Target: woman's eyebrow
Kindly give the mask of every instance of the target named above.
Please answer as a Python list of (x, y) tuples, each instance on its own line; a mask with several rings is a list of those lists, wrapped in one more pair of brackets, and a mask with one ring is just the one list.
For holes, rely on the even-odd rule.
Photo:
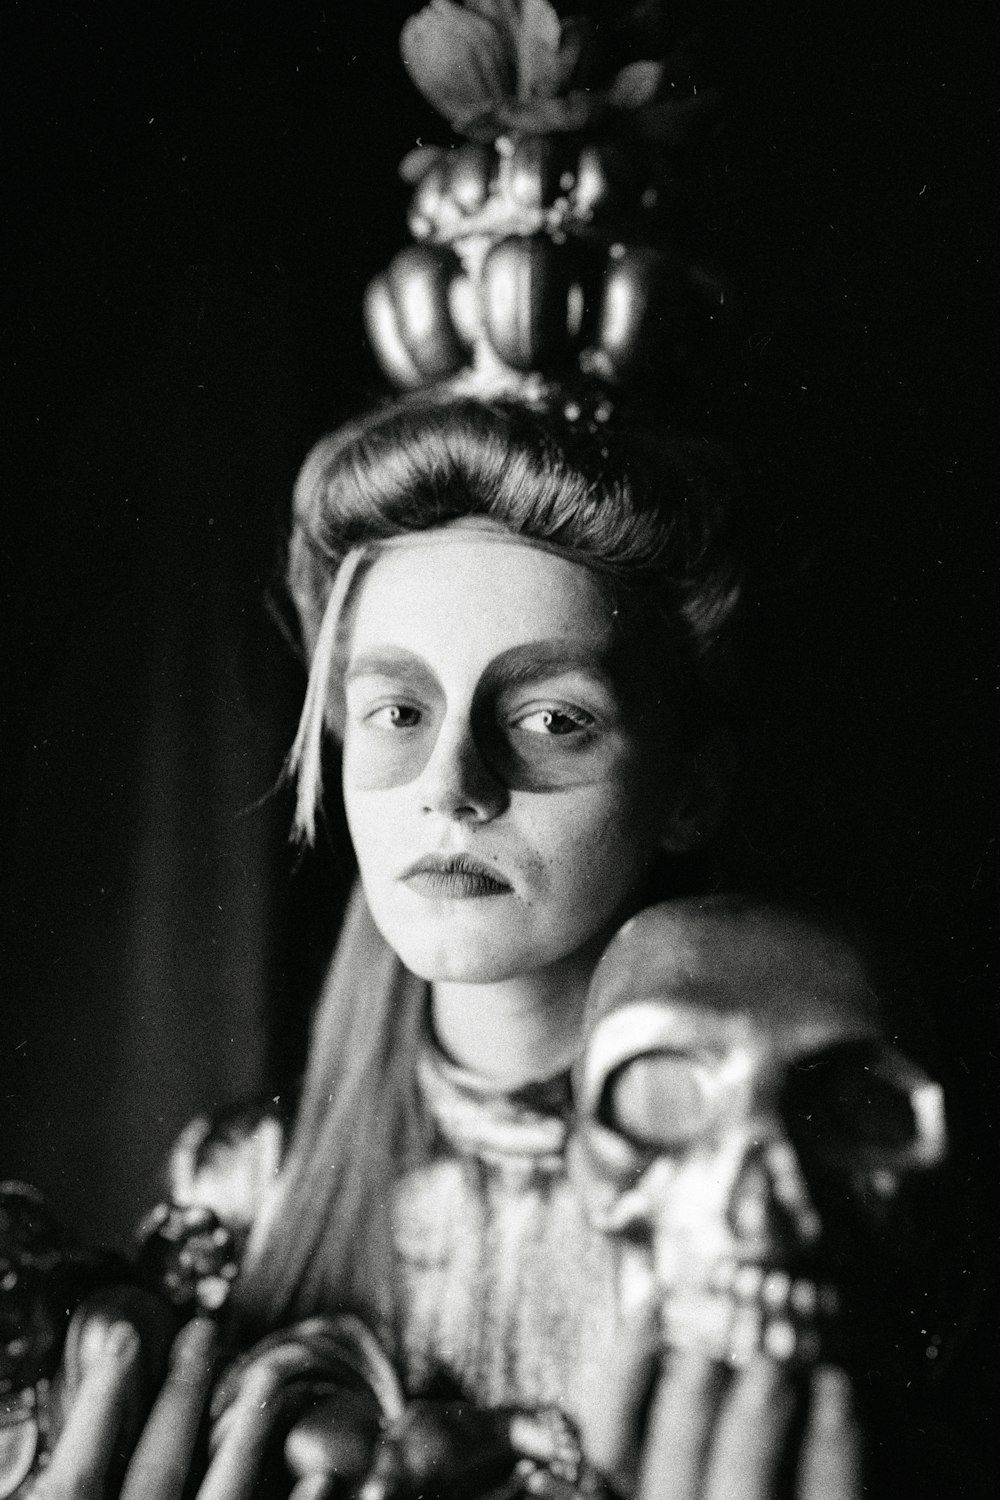
[(485, 674), (494, 687), (516, 687), (564, 672), (581, 671), (612, 691), (617, 686), (610, 668), (609, 651), (597, 648), (586, 648), (566, 639), (553, 639), (534, 642), (512, 648), (502, 653), (491, 662)]
[(403, 647), (385, 646), (362, 652), (349, 659), (345, 674), (345, 681), (349, 682), (359, 678), (404, 673), (411, 677), (433, 679), (434, 674), (421, 657)]

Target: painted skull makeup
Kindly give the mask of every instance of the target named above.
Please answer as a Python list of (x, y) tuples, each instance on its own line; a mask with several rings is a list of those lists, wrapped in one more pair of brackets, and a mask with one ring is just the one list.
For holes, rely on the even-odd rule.
[[(579, 1001), (595, 954), (634, 904), (681, 792), (664, 769), (664, 737), (639, 721), (631, 679), (616, 655), (617, 629), (604, 583), (579, 563), (473, 528), (455, 527), (383, 552), (357, 587), (346, 637), (342, 783), (346, 816), (368, 904), (381, 933), (412, 972), (432, 982), (494, 983), (588, 956), (579, 984)], [(669, 722), (671, 699), (665, 691), (662, 718)]]
[(919, 1242), (905, 1216), (905, 1194), (918, 1175), (941, 1164), (946, 1144), (942, 1091), (891, 1039), (862, 961), (846, 941), (774, 909), (726, 900), (663, 904), (643, 912), (622, 929), (598, 966), (590, 996), (586, 1040), (576, 1079), (579, 1116), (572, 1162), (594, 1225), (621, 1239), (624, 1297), (656, 1280), (666, 1344), (699, 1349), (739, 1367), (761, 1349), (774, 1358), (802, 1363), (850, 1353), (850, 1346), (886, 1325), (899, 1256)]

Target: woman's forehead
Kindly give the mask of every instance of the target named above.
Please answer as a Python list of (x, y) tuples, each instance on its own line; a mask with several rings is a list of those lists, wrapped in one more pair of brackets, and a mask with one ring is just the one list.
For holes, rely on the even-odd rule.
[(577, 653), (606, 655), (614, 633), (614, 610), (605, 582), (583, 565), (546, 550), (498, 527), (462, 526), (422, 533), (389, 546), (375, 555), (355, 589), (349, 612), (347, 661), (380, 649), (399, 648), (418, 655), (445, 658), (472, 653), (495, 655), (543, 641), (549, 649), (563, 641)]

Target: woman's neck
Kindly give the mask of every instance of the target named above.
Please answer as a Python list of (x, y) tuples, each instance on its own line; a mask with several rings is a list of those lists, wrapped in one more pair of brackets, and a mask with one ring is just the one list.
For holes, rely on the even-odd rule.
[(511, 1089), (552, 1076), (569, 1067), (578, 1051), (587, 989), (600, 947), (594, 952), (585, 951), (548, 968), (500, 982), (485, 984), (434, 982), (431, 992), (432, 1019), (437, 1042), (454, 1062)]

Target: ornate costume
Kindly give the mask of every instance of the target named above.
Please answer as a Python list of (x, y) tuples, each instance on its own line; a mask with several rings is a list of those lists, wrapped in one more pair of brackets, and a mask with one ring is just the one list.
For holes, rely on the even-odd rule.
[[(808, 1301), (830, 1288), (816, 1273), (827, 1243), (811, 1198), (814, 1165), (790, 1135), (784, 1069), (813, 1068), (822, 1049), (856, 1042), (851, 1004), (836, 988), (817, 1040), (806, 1023), (793, 1058), (778, 1043), (787, 1012), (753, 1029), (711, 1030), (716, 981), (710, 917), (694, 904), (674, 923), (666, 906), (642, 913), (643, 944), (619, 939), (596, 976), (590, 1023), (602, 1049), (608, 1011), (627, 1014), (628, 1044), (595, 1062), (585, 1035), (575, 1096), (568, 1073), (506, 1091), (453, 1064), (430, 1037), (426, 993), (411, 975), (405, 1002), (426, 1018), (415, 1054), (415, 1107), (389, 1139), (388, 1226), (392, 1282), (377, 1305), (357, 1304), (304, 1233), (314, 1294), (308, 1319), (258, 1316), (265, 1338), (238, 1357), (213, 1406), (217, 1443), (239, 1445), (247, 1422), (278, 1395), (361, 1386), (393, 1441), (379, 1450), (359, 1495), (484, 1494), (506, 1468), (521, 1479), (496, 1494), (599, 1495), (603, 1485), (574, 1441), (636, 1282), (659, 1295), (665, 1344), (685, 1343), (734, 1368), (763, 1350), (774, 1360), (807, 1368), (824, 1351)], [(417, 190), (409, 224), (416, 240), (368, 290), (368, 328), (388, 376), (410, 390), (444, 381), (447, 399), (481, 398), (555, 416), (568, 450), (582, 431), (604, 464), (619, 388), (631, 380), (673, 381), (724, 298), (722, 285), (681, 258), (660, 147), (678, 148), (710, 103), (658, 62), (640, 59), (591, 89), (584, 27), (561, 21), (550, 4), (483, 0), (465, 7), (436, 3), (403, 32), (404, 57), (416, 81), (470, 139), (455, 151), (423, 150), (404, 169)], [(269, 1109), (190, 1125), (170, 1160), (168, 1202), (148, 1218), (134, 1275), (181, 1313), (226, 1314), (244, 1253), (277, 1204), (293, 1239), (307, 1185), (281, 1169), (289, 1146), (285, 1122)], [(306, 703), (290, 766), (299, 773), (299, 830), (312, 831), (341, 613), (358, 569), (394, 537), (388, 523), (371, 538), (337, 537), (338, 555), (298, 513), (290, 569), (313, 661)], [(936, 1086), (901, 1065), (877, 1072), (889, 1117), (863, 1115), (864, 1142), (837, 1160), (879, 1211), (907, 1172), (939, 1162), (945, 1137)], [(464, 1437), (470, 1464), (488, 1458), (496, 1471), (437, 1490), (430, 1481), (396, 1482), (409, 1414), (425, 1399), (466, 1402), (488, 1415)], [(783, 969), (789, 933), (758, 910), (744, 933), (748, 969), (757, 982), (785, 984), (811, 1020), (808, 965)], [(724, 577), (696, 621), (675, 600), (702, 559), (693, 541), (670, 584), (684, 629), (714, 644), (736, 593)], [(453, 65), (466, 44), (478, 60), (472, 91), (436, 71), (437, 29), (455, 27)], [(359, 956), (352, 972), (355, 1032), (332, 1037), (348, 1058), (365, 1026), (367, 971)], [(371, 1051), (390, 1053), (398, 959), (379, 938), (388, 967), (380, 1009), (386, 1029)], [(636, 1064), (655, 1080), (636, 1108), (617, 1111), (617, 1076)], [(669, 1008), (707, 943), (705, 973), (677, 1009), (695, 1014), (679, 1043)], [(336, 1097), (318, 1063), (309, 1078), (320, 1115)], [(656, 1069), (682, 1060), (676, 1099), (661, 1090)], [(706, 1272), (697, 1284), (677, 1274), (677, 1246)], [(696, 1158), (701, 1174), (688, 1198), (671, 1196)], [(557, 550), (563, 535), (535, 537), (527, 526), (520, 540)], [(881, 1046), (881, 1025), (869, 1016), (858, 1034)], [(675, 1197), (690, 1212), (679, 1228), (669, 1212)], [(363, 1165), (368, 1142), (347, 1142)], [(770, 1131), (764, 1149), (747, 1131)], [(650, 1027), (644, 1007), (668, 1019)]]
[[(616, 1323), (616, 1253), (608, 1240), (588, 1224), (576, 1185), (567, 1177), (565, 1151), (571, 1103), (567, 1074), (512, 1094), (497, 1090), (447, 1061), (428, 1039), (418, 1065), (418, 1089), (431, 1128), (425, 1149), (400, 1172), (391, 1216), (398, 1269), (398, 1322), (393, 1334), (406, 1391), (413, 1396), (451, 1389), (487, 1407), (558, 1404), (575, 1416), (584, 1384), (598, 1369)], [(209, 1207), (239, 1235), (247, 1232), (280, 1161), (281, 1125), (266, 1112), (256, 1119), (247, 1115), (213, 1126), (201, 1120), (185, 1131), (171, 1162), (170, 1196), (177, 1205)]]

